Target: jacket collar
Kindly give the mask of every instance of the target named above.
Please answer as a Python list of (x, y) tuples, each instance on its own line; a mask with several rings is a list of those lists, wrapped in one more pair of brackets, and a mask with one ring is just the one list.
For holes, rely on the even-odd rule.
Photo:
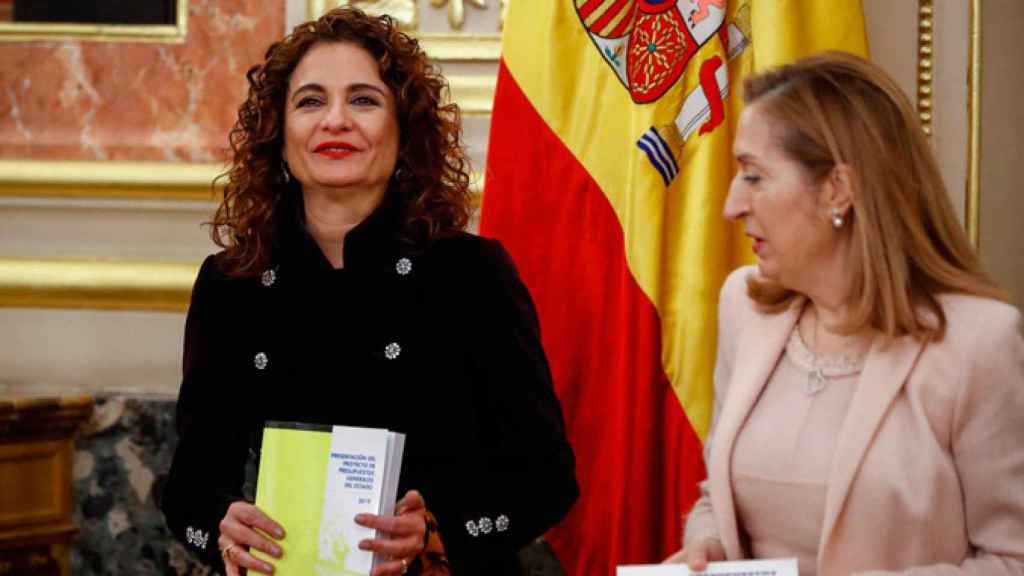
[[(400, 235), (402, 212), (400, 204), (391, 194), (387, 194), (381, 204), (368, 216), (347, 233), (344, 243), (345, 270), (360, 270), (382, 264), (393, 264), (392, 260), (401, 252)], [(308, 272), (329, 272), (334, 269), (305, 227), (305, 217), (300, 194), (293, 194), (277, 208), (277, 231), (273, 261), (275, 266), (282, 265)]]

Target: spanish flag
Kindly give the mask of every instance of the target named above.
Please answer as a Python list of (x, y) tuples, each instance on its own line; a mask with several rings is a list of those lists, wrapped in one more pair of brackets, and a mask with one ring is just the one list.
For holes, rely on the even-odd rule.
[(753, 258), (740, 228), (726, 222), (721, 214), (734, 168), (730, 148), (741, 104), (742, 76), (819, 50), (836, 49), (867, 55), (861, 0), (513, 0), (507, 16), (486, 168), (480, 233), (500, 239), (510, 251), (537, 303), (544, 342), (576, 455), (582, 496), (564, 523), (547, 535), (571, 575), (613, 574), (617, 564), (658, 562), (680, 547), (684, 515), (697, 497), (697, 484), (706, 475), (701, 451), (711, 423), (718, 289), (729, 271)]

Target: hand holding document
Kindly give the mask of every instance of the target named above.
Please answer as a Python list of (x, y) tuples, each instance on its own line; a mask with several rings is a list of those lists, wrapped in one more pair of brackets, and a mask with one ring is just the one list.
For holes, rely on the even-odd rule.
[(362, 513), (388, 516), (393, 513), (404, 444), (404, 435), (386, 430), (338, 426), (314, 426), (286, 423), (267, 423), (264, 432), (257, 487), (256, 506), (284, 526), (288, 537), (279, 542), (284, 552), (280, 559), (263, 558), (274, 563), (276, 574), (329, 576), (340, 575), (367, 575), (381, 559), (357, 546), (362, 539), (387, 537), (355, 523), (355, 515)]
[(617, 567), (616, 576), (799, 576), (797, 559), (787, 559), (711, 562), (703, 572), (693, 572), (684, 564), (632, 565), (621, 566)]

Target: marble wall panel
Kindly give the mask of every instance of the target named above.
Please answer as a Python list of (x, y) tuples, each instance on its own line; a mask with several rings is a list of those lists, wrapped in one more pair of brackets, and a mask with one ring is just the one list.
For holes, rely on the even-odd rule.
[(184, 44), (79, 41), (75, 40), (0, 43), (0, 158), (111, 160), (157, 160), (195, 162), (218, 161), (226, 156), (227, 136), (246, 91), (245, 71), (260, 60), (269, 43), (282, 35), (284, 28), (285, 0), (188, 0), (188, 34)]

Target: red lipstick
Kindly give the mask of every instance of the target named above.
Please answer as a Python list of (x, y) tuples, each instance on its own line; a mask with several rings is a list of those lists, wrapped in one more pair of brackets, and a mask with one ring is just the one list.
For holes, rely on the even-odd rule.
[(358, 151), (358, 148), (346, 142), (340, 141), (326, 141), (316, 146), (313, 152), (329, 158), (340, 159), (345, 158)]

